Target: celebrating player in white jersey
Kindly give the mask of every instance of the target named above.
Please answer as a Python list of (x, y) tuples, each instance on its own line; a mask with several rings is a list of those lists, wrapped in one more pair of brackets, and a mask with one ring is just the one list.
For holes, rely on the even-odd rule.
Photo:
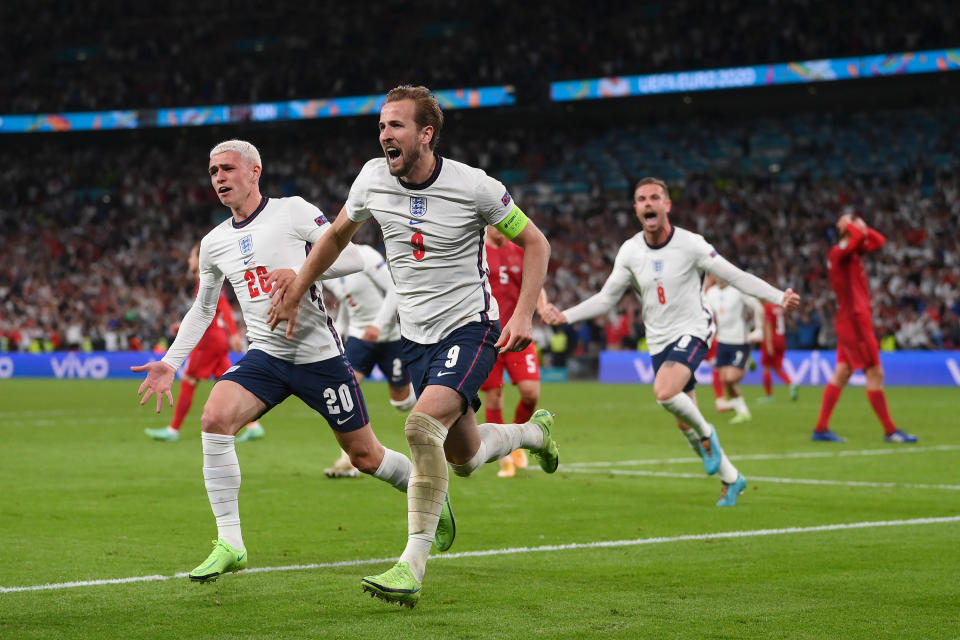
[[(412, 607), (418, 601), (429, 551), (441, 510), (447, 510), (448, 460), (456, 474), (464, 476), (520, 447), (532, 450), (547, 473), (555, 472), (560, 456), (549, 431), (554, 418), (548, 411), (538, 410), (527, 423), (515, 425), (477, 424), (478, 390), (490, 372), (498, 352), (524, 349), (532, 339), (532, 315), (546, 272), (550, 246), (538, 228), (525, 217), (503, 185), (478, 169), (442, 157), (434, 151), (444, 119), (439, 104), (426, 88), (404, 86), (389, 91), (380, 114), (380, 142), (385, 156), (367, 162), (353, 184), (347, 202), (328, 234), (317, 243), (295, 281), (276, 304), (271, 325), (287, 319), (287, 336), (298, 326), (298, 302), (315, 277), (325, 270), (365, 220), (374, 216), (382, 229), (391, 272), (397, 288), (404, 360), (419, 396), (405, 429), (414, 469), (408, 493), (408, 543), (398, 563), (384, 574), (363, 578), (361, 587), (376, 596)], [(484, 251), (485, 226), (493, 225), (524, 249), (522, 288), (515, 312), (500, 332), (497, 303), (491, 294)]]
[[(272, 199), (260, 195), (258, 182), (261, 172), (260, 154), (250, 142), (232, 140), (217, 145), (210, 151), (209, 176), (221, 202), (234, 214), (207, 234), (201, 242), (199, 257), (199, 283), (196, 301), (183, 319), (177, 337), (162, 360), (130, 368), (148, 373), (140, 388), (141, 406), (155, 392), (159, 413), (163, 394), (172, 402), (170, 390), (176, 371), (211, 323), (224, 277), (231, 283), (245, 319), (250, 347), (246, 355), (220, 378), (211, 391), (202, 415), (203, 472), (208, 495), (217, 522), (218, 539), (210, 556), (189, 574), (191, 580), (210, 581), (227, 572), (246, 568), (248, 560), (241, 533), (238, 500), (241, 477), (234, 436), (242, 426), (266, 413), (290, 395), (296, 395), (325, 418), (355, 466), (405, 492), (412, 468), (409, 458), (380, 444), (370, 426), (364, 400), (312, 279), (309, 296), (299, 302), (300, 322), (288, 338), (272, 333), (267, 322), (272, 286), (268, 273), (292, 275), (303, 263), (310, 247), (324, 237), (331, 227), (320, 210), (298, 197)], [(363, 263), (355, 245), (351, 245), (323, 277), (335, 277), (360, 270)]]
[[(345, 352), (359, 383), (371, 375), (374, 365), (378, 366), (387, 378), (390, 404), (400, 411), (409, 411), (417, 400), (408, 373), (402, 362), (399, 327), (397, 323), (397, 306), (396, 291), (384, 258), (377, 250), (368, 245), (356, 245), (365, 261), (362, 271), (324, 282), (324, 287), (335, 296), (339, 304), (337, 315), (337, 327), (341, 334), (348, 334)], [(347, 452), (341, 452), (340, 458), (330, 467), (324, 470), (328, 478), (357, 477), (359, 471), (352, 465)]]
[(722, 482), (722, 494), (717, 506), (734, 506), (747, 483), (721, 449), (716, 431), (705, 419), (696, 405), (694, 373), (705, 355), (715, 330), (713, 317), (702, 300), (701, 283), (704, 271), (710, 272), (748, 294), (794, 309), (800, 298), (790, 289), (784, 293), (727, 262), (701, 236), (671, 225), (668, 218), (671, 204), (666, 184), (658, 178), (644, 178), (637, 183), (634, 192), (634, 208), (644, 230), (623, 244), (615, 260), (612, 272), (599, 293), (562, 313), (550, 304), (542, 317), (552, 324), (574, 323), (604, 314), (614, 307), (629, 288), (633, 287), (641, 298), (643, 320), (655, 372), (654, 391), (658, 404), (673, 414), (691, 446), (702, 458), (706, 472), (711, 475), (719, 471)]
[(743, 379), (750, 354), (749, 342), (760, 341), (761, 335), (752, 340), (747, 327), (745, 312), (748, 307), (752, 310), (755, 324), (763, 321), (763, 306), (756, 298), (744, 294), (739, 290), (710, 275), (708, 279), (716, 279), (715, 284), (706, 288), (704, 298), (716, 316), (718, 348), (715, 365), (719, 371), (725, 390), (735, 414), (729, 422), (735, 424), (750, 421), (752, 417), (740, 390), (739, 383)]

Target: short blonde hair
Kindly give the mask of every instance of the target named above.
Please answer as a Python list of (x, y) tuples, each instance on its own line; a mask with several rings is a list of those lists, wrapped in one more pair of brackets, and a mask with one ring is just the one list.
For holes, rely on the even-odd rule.
[(220, 142), (210, 150), (210, 157), (222, 153), (230, 151), (234, 151), (239, 153), (244, 161), (250, 164), (262, 167), (261, 157), (258, 150), (254, 145), (247, 141), (236, 139)]

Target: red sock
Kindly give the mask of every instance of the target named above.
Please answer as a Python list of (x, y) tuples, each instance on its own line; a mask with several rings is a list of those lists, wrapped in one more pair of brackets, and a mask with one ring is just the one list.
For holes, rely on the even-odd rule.
[(503, 424), (502, 409), (494, 409), (487, 407), (485, 410), (485, 415), (487, 423), (496, 424)]
[(175, 430), (179, 430), (185, 418), (191, 407), (196, 385), (182, 379), (175, 409), (174, 417), (170, 426)]
[(788, 385), (792, 384), (791, 380), (782, 367), (775, 370), (778, 376), (784, 383)]
[(536, 401), (528, 404), (521, 399), (515, 410), (514, 419), (514, 424), (522, 424), (528, 421), (536, 409)]
[(829, 429), (829, 421), (833, 410), (842, 392), (842, 388), (837, 386), (832, 383), (828, 383), (825, 387), (822, 399), (822, 403), (820, 413), (816, 427), (816, 430), (821, 432)]
[(893, 422), (888, 409), (884, 391), (882, 390), (875, 390), (873, 391), (867, 391), (867, 397), (874, 411), (880, 420), (883, 426), (886, 435), (889, 435), (898, 429)]
[(768, 396), (772, 395), (772, 377), (768, 368), (764, 368), (763, 373), (763, 385), (765, 393)]
[(721, 380), (719, 371), (715, 368), (713, 371), (712, 382), (713, 380), (713, 388), (715, 399), (720, 399), (724, 397), (724, 393), (723, 384)]

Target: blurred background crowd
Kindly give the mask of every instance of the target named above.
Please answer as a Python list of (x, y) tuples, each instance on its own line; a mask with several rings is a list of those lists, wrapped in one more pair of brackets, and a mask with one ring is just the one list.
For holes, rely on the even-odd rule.
[[(411, 24), (403, 2), (382, 2), (368, 12), (359, 5), (291, 8), (253, 0), (233, 2), (226, 11), (201, 10), (180, 1), (126, 4), (99, 0), (73, 7), (41, 2), (21, 21), (13, 3), (0, 8), (0, 34), (23, 43), (0, 61), (9, 90), (0, 95), (0, 113), (172, 106), (379, 93), (403, 82), (429, 82), (433, 88), (515, 83), (520, 106), (475, 113), (449, 112), (439, 149), (442, 154), (480, 167), (503, 181), (552, 242), (548, 297), (563, 309), (599, 291), (622, 241), (640, 230), (631, 207), (633, 182), (646, 175), (662, 176), (671, 186), (674, 224), (703, 234), (723, 256), (783, 288), (791, 286), (804, 296), (800, 312), (788, 318), (788, 346), (801, 349), (832, 348), (834, 301), (826, 276), (826, 253), (836, 240), (835, 221), (842, 213), (856, 212), (888, 238), (885, 248), (865, 259), (874, 299), (875, 324), (885, 349), (960, 349), (960, 116), (956, 81), (926, 80), (839, 90), (830, 103), (811, 88), (809, 105), (797, 104), (796, 93), (759, 93), (657, 102), (618, 101), (618, 106), (566, 107), (541, 103), (551, 80), (784, 61), (956, 45), (957, 12), (946, 2), (918, 2), (908, 11), (892, 3), (832, 5), (828, 20), (817, 2), (765, 0), (744, 3), (612, 2), (599, 16), (570, 1), (520, 7), (497, 0), (463, 8), (444, 0), (420, 3), (434, 10), (435, 22)], [(227, 137), (244, 137), (260, 147), (265, 167), (260, 189), (268, 196), (301, 195), (334, 217), (362, 163), (379, 154), (375, 115), (323, 122), (148, 131), (1, 136), (0, 162), (0, 350), (163, 349), (194, 295), (194, 279), (186, 270), (186, 250), (229, 213), (216, 198), (205, 172), (209, 147)], [(566, 351), (589, 354), (604, 349), (644, 348), (638, 303), (628, 295), (609, 316), (565, 330)], [(380, 235), (372, 222), (357, 239), (378, 246)], [(116, 27), (104, 35), (96, 27), (107, 15)], [(540, 340), (547, 346), (552, 331), (540, 326)]]

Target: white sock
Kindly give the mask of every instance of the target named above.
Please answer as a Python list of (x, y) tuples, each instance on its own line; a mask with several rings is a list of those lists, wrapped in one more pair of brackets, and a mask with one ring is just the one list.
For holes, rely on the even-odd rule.
[(537, 449), (543, 447), (543, 431), (537, 423), (528, 422), (521, 424), (504, 424), (484, 423), (477, 426), (481, 437), (481, 445), (472, 459), (464, 464), (450, 464), (456, 475), (464, 477), (468, 476), (485, 463), (494, 462), (520, 448)]
[(201, 436), (203, 455), (203, 473), (208, 496), (217, 524), (218, 536), (236, 549), (244, 549), (238, 505), (238, 495), (241, 483), (241, 474), (233, 436), (203, 432)]
[(447, 428), (435, 418), (421, 412), (412, 412), (407, 416), (405, 432), (411, 452), (412, 468), (407, 492), (408, 506), (408, 542), (399, 560), (408, 562), (411, 571), (418, 580), (423, 580), (426, 564), (448, 488), (448, 469), (443, 445), (447, 435)]
[(409, 458), (402, 454), (389, 448), (385, 448), (384, 456), (380, 465), (373, 475), (373, 476), (390, 484), (402, 492), (406, 492), (410, 476), (412, 472), (412, 464)]
[(682, 429), (682, 433), (688, 441), (689, 445), (695, 454), (700, 458), (700, 436), (695, 430), (691, 428)]
[(731, 484), (735, 482), (739, 476), (739, 472), (735, 466), (729, 460), (725, 453), (722, 453), (720, 466), (719, 469), (718, 474), (721, 480), (727, 484)]
[(409, 411), (415, 406), (417, 399), (412, 383), (410, 383), (408, 387), (408, 396), (402, 400), (397, 401), (397, 400), (390, 399), (390, 404), (400, 411)]
[(695, 429), (701, 438), (709, 438), (713, 433), (713, 428), (705, 419), (693, 401), (687, 394), (681, 392), (664, 401), (658, 401), (658, 404), (688, 425)]
[(732, 399), (731, 403), (734, 409), (737, 414), (744, 414), (749, 415), (750, 413), (743, 396), (739, 396)]

